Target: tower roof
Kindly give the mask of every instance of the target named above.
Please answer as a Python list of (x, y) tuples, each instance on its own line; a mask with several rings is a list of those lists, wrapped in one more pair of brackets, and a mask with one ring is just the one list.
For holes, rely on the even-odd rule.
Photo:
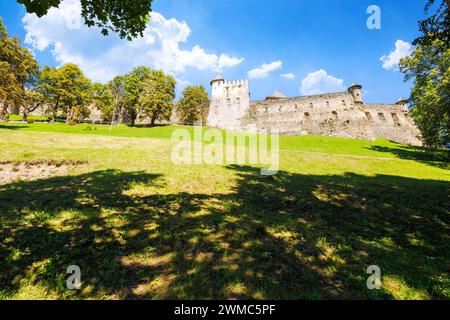
[(266, 100), (285, 99), (288, 97), (284, 95), (284, 94), (279, 91), (275, 91), (272, 95), (266, 98)]
[(210, 84), (212, 85), (214, 82), (219, 81), (224, 81), (224, 80), (221, 74), (217, 74), (215, 78), (212, 80)]
[(408, 100), (403, 98), (403, 97), (399, 98), (395, 103), (397, 105), (405, 105), (408, 101)]
[(351, 90), (353, 88), (357, 88), (361, 89), (362, 87), (363, 86), (357, 83), (354, 82), (349, 86), (348, 90)]

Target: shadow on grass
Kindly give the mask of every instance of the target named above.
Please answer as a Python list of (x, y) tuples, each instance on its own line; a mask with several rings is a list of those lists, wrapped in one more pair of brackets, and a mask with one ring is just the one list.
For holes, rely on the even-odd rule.
[[(30, 298), (36, 288), (60, 298), (98, 298), (105, 297), (135, 299), (229, 299), (266, 298), (270, 299), (377, 298), (449, 298), (449, 223), (448, 182), (412, 179), (390, 176), (369, 177), (350, 174), (343, 176), (312, 176), (282, 172), (272, 177), (260, 177), (258, 168), (229, 166), (236, 177), (235, 187), (230, 194), (165, 194), (161, 175), (138, 172), (132, 173), (111, 170), (31, 182), (21, 182), (0, 187), (0, 296), (5, 298), (25, 295)], [(384, 289), (371, 291), (366, 288), (366, 267), (379, 264), (384, 276)], [(81, 291), (66, 290), (66, 269), (70, 264), (81, 267), (83, 286)]]
[(446, 150), (434, 150), (422, 147), (410, 147), (399, 144), (398, 143), (398, 147), (390, 147), (380, 146), (376, 145), (366, 149), (372, 150), (380, 152), (389, 153), (393, 154), (399, 158), (407, 160), (412, 160), (430, 165), (444, 169), (450, 169), (450, 151)]
[(0, 124), (0, 129), (13, 130), (20, 130), (24, 128), (29, 128), (29, 126), (23, 125), (19, 126), (11, 125), (6, 125)]

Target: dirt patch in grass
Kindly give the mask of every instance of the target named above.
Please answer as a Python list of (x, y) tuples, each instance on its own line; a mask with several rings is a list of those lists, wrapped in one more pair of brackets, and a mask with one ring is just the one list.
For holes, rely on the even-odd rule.
[(29, 181), (41, 179), (58, 176), (65, 176), (71, 168), (85, 164), (85, 161), (73, 160), (33, 160), (31, 161), (16, 162), (10, 161), (0, 161), (0, 185), (2, 185), (18, 181)]

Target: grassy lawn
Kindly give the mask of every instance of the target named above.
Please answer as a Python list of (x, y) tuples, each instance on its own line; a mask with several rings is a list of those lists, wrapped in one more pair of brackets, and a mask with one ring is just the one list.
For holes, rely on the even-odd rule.
[[(248, 165), (176, 165), (171, 162), (171, 152), (176, 143), (170, 140), (174, 127), (141, 128), (115, 127), (110, 135), (108, 126), (49, 124), (0, 124), (0, 162), (18, 162), (47, 159), (80, 161), (80, 165), (70, 167), (66, 175), (30, 181), (16, 181), (0, 186), (0, 299), (87, 299), (316, 299), (337, 298), (366, 299), (450, 299), (450, 203), (449, 199), (450, 175), (448, 154), (407, 147), (381, 139), (374, 142), (327, 137), (280, 137), (280, 172), (274, 176), (261, 176), (258, 168)], [(66, 290), (66, 270), (69, 265), (80, 265), (83, 285), (80, 291)], [(378, 264), (383, 274), (382, 290), (368, 290), (366, 268)]]
[[(42, 116), (28, 115), (28, 119), (38, 121), (47, 121), (48, 119), (48, 117), (46, 116)], [(22, 121), (23, 119), (23, 115), (12, 114), (10, 115), (9, 116), (9, 120), (12, 121)]]

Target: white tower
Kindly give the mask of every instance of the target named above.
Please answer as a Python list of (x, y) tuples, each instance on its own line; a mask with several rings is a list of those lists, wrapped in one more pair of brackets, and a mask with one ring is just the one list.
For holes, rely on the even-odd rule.
[(246, 114), (250, 104), (248, 81), (246, 80), (232, 81), (225, 81), (221, 75), (217, 75), (215, 79), (211, 81), (212, 92), (211, 103), (207, 123), (208, 126), (212, 126), (230, 130), (239, 130), (241, 127), (240, 119)]

